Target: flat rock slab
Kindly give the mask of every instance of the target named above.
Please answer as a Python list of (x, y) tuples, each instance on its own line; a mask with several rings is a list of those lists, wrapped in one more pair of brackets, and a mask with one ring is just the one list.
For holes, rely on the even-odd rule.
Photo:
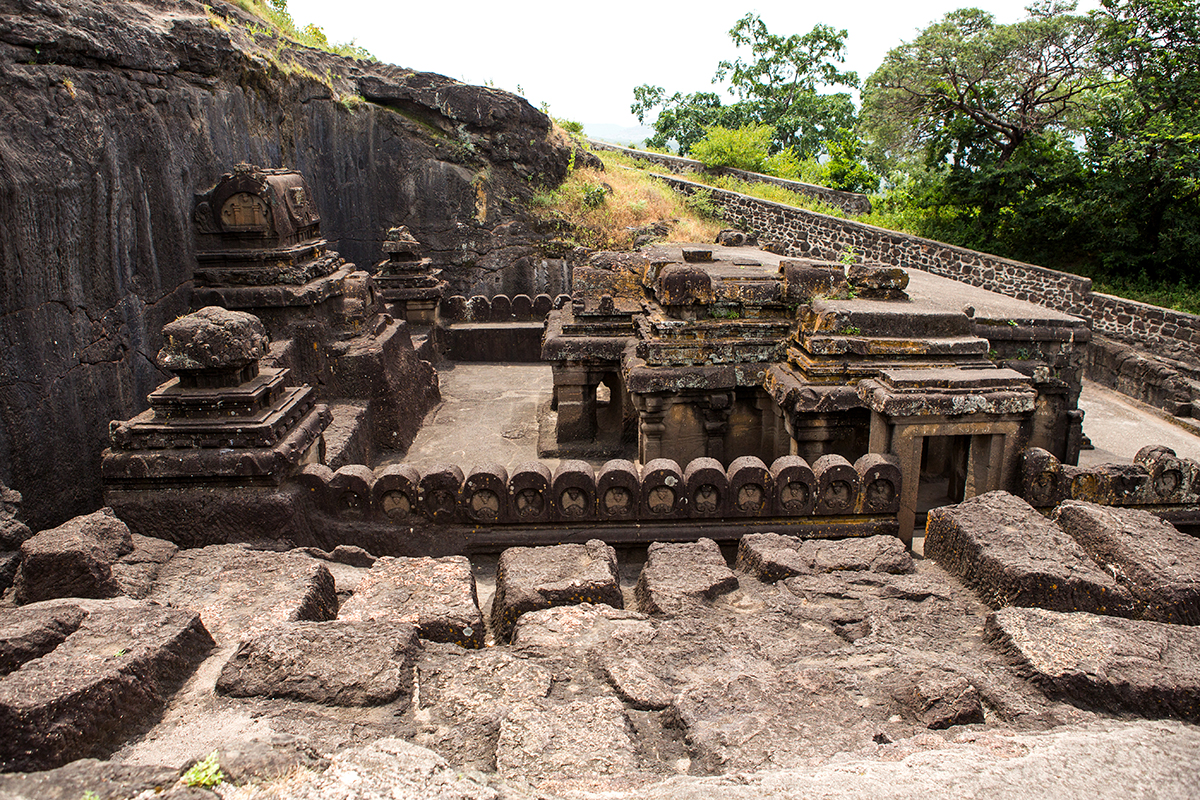
[(757, 769), (799, 767), (823, 760), (837, 751), (855, 751), (870, 744), (887, 715), (882, 707), (875, 710), (877, 720), (864, 719), (864, 710), (847, 690), (835, 669), (787, 669), (776, 671), (759, 667), (752, 672), (729, 668), (719, 679), (685, 686), (664, 713), (671, 723), (683, 729), (692, 755), (692, 772), (723, 773)]
[(325, 566), (307, 555), (293, 551), (283, 553), (253, 550), (237, 545), (214, 545), (208, 547), (181, 551), (164, 566), (150, 595), (151, 600), (198, 611), (213, 637), (220, 643), (233, 643), (256, 629), (274, 627), (286, 622), (327, 620), (336, 617), (337, 601), (333, 577)]
[(984, 634), (1022, 668), (1046, 692), (1088, 705), (1154, 717), (1176, 717), (1193, 722), (1200, 721), (1200, 628), (1082, 613), (1061, 613), (1042, 609), (1009, 607), (989, 615)]
[(382, 620), (347, 621), (333, 620), (325, 622), (294, 622), (261, 632), (244, 642), (226, 664), (216, 684), (217, 691), (231, 696), (284, 698), (337, 706), (367, 706), (387, 703), (411, 691), (413, 660), (420, 647), (415, 627), (407, 623)]
[(132, 765), (89, 759), (75, 761), (59, 768), (34, 773), (0, 775), (0, 798), (7, 800), (78, 800), (89, 797), (110, 798), (156, 797), (175, 785), (182, 771), (178, 769), (160, 766)]
[(930, 510), (923, 553), (975, 590), (983, 602), (995, 608), (1011, 605), (1129, 616), (1133, 611), (1133, 601), (1128, 591), (1091, 560), (1082, 547), (1053, 522), (1045, 518), (1022, 499), (998, 490), (955, 505)]
[(63, 597), (107, 598), (121, 595), (121, 587), (113, 575), (112, 566), (122, 556), (133, 550), (131, 534), (125, 523), (118, 519), (109, 507), (91, 514), (75, 518), (55, 528), (38, 533), (20, 545), (23, 558), (14, 581), (16, 603), (23, 604)]
[(135, 599), (144, 599), (148, 597), (163, 566), (177, 553), (179, 548), (173, 543), (165, 540), (133, 534), (132, 539), (133, 549), (115, 562), (112, 566), (112, 574), (122, 593)]
[(85, 610), (67, 601), (58, 600), (39, 603), (4, 611), (0, 616), (0, 676), (9, 674), (25, 663), (50, 652), (78, 628), (87, 614)]
[(736, 565), (738, 569), (758, 576), (760, 580), (770, 582), (794, 576), (837, 571), (861, 571), (885, 573), (910, 573), (914, 568), (912, 560), (904, 544), (896, 537), (882, 535), (838, 540), (804, 539), (772, 533), (744, 535), (739, 543)]
[(553, 791), (568, 783), (574, 788), (613, 789), (627, 783), (635, 776), (638, 766), (636, 747), (623, 704), (614, 696), (609, 695), (564, 703), (550, 700), (531, 701), (514, 705), (502, 721), (496, 752), (496, 768), (501, 777), (523, 779), (539, 789)]
[(417, 662), (417, 677), (420, 689), (411, 718), (412, 730), (403, 732), (405, 736), (418, 744), (432, 748), (457, 764), (485, 771), (495, 771), (495, 752), (501, 721), (513, 705), (549, 695), (554, 678), (552, 670), (532, 660), (518, 657), (502, 649), (490, 648), (478, 651), (465, 651), (453, 645), (432, 644), (427, 646)]
[(652, 543), (648, 549), (647, 558), (635, 589), (639, 610), (648, 614), (678, 613), (698, 601), (708, 601), (738, 588), (738, 579), (729, 568), (717, 544), (711, 539), (702, 538), (692, 543)]
[(1200, 624), (1200, 540), (1181, 533), (1173, 526), (1150, 513), (1139, 509), (1109, 507), (1081, 501), (1068, 501), (1059, 505), (1054, 513), (1054, 520), (1083, 547), (1097, 564), (1114, 574), (1118, 583), (1129, 590), (1137, 604), (1137, 617), (1154, 621), (1193, 625)]
[(526, 613), (518, 619), (512, 633), (512, 644), (522, 649), (548, 653), (565, 650), (589, 651), (619, 643), (649, 642), (656, 630), (645, 614), (601, 604), (583, 603), (575, 606), (562, 606)]
[(584, 603), (602, 603), (617, 608), (623, 608), (623, 600), (618, 581), (616, 554), (612, 547), (599, 540), (590, 540), (584, 544), (568, 544), (531, 548), (509, 548), (501, 555), (496, 575), (496, 586), (491, 615), (493, 631), (498, 642), (507, 642), (517, 618), (527, 612), (551, 607)]
[(99, 755), (113, 748), (160, 712), (167, 699), (211, 649), (213, 642), (196, 612), (143, 602), (117, 601), (111, 607), (92, 609), (79, 627), (51, 652), (26, 663), (0, 680), (0, 731), (0, 770), (33, 770), (53, 768), (79, 758)]
[(342, 607), (338, 618), (349, 620), (388, 619), (417, 625), (421, 638), (433, 641), (454, 643), (463, 647), (478, 648), (483, 647), (485, 635), (483, 618), (478, 605), (475, 582), (468, 559), (461, 555), (442, 558), (379, 558), (359, 582), (352, 597)]

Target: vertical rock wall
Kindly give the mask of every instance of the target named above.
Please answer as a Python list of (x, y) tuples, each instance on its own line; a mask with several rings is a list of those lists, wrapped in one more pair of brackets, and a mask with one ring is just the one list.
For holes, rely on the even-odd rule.
[(436, 76), (295, 48), (254, 32), (264, 24), (231, 4), (165, 0), (107, 3), (96, 0), (0, 0), (0, 480), (24, 493), (26, 518), (38, 530), (100, 505), (99, 460), (110, 420), (127, 418), (145, 407), (145, 395), (166, 377), (154, 365), (162, 325), (187, 311), (195, 256), (191, 220), (192, 197), (239, 161), (304, 171), (323, 217), (323, 232), (348, 259), (366, 267), (379, 259), (383, 230), (403, 223), (449, 265), (452, 282), (464, 286), (477, 281), (497, 238), (511, 251), (517, 203), (539, 185), (558, 182), (566, 173), (569, 149), (551, 133), (549, 120), (518, 97)]

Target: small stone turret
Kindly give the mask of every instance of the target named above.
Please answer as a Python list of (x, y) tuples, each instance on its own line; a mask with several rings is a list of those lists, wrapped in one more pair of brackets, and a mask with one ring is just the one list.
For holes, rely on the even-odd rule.
[(249, 314), (216, 307), (207, 307), (173, 321), (162, 329), (166, 344), (158, 355), (158, 364), (177, 376), (148, 395), (151, 409), (126, 422), (115, 421), (110, 425), (111, 448), (105, 452), (101, 466), (107, 485), (131, 488), (216, 482), (224, 484), (277, 485), (308, 463), (319, 459), (323, 431), (331, 419), (327, 406), (316, 404), (314, 390), (310, 386), (286, 387), (287, 369), (261, 368), (258, 360), (267, 354), (268, 337), (260, 320)]
[(442, 270), (433, 267), (432, 260), (419, 255), (421, 246), (404, 225), (388, 229), (382, 248), (388, 258), (377, 265), (377, 272), (374, 278), (381, 291), (384, 300), (393, 304), (395, 314), (414, 325), (431, 325), (435, 323), (439, 303), (448, 284), (440, 278)]

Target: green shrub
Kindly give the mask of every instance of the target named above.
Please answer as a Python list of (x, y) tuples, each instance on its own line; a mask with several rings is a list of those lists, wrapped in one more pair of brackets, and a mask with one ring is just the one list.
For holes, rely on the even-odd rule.
[(694, 144), (690, 152), (691, 156), (700, 161), (709, 169), (725, 167), (757, 172), (761, 171), (768, 157), (768, 153), (774, 130), (769, 124), (732, 129), (716, 126), (707, 126), (705, 138)]

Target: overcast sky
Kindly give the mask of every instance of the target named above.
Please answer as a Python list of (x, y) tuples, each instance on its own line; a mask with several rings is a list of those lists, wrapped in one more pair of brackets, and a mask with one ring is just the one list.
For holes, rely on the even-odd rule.
[[(355, 40), (383, 61), (521, 93), (536, 106), (546, 102), (552, 115), (587, 123), (636, 125), (636, 118), (629, 112), (633, 88), (645, 82), (665, 87), (669, 93), (707, 90), (719, 60), (737, 57), (727, 32), (748, 10), (759, 14), (772, 34), (807, 33), (817, 22), (848, 30), (846, 66), (864, 79), (881, 63), (887, 52), (951, 10), (973, 5), (991, 12), (1000, 23), (1014, 22), (1024, 17), (1029, 0), (848, 0), (829, 2), (760, 0), (745, 5), (615, 0), (597, 4), (542, 0), (509, 4), (492, 0), (455, 0), (451, 2), (405, 2), (401, 0), (289, 0), (288, 8), (299, 27), (312, 22), (324, 28), (331, 42)], [(1082, 0), (1080, 10), (1098, 7), (1098, 0)]]

